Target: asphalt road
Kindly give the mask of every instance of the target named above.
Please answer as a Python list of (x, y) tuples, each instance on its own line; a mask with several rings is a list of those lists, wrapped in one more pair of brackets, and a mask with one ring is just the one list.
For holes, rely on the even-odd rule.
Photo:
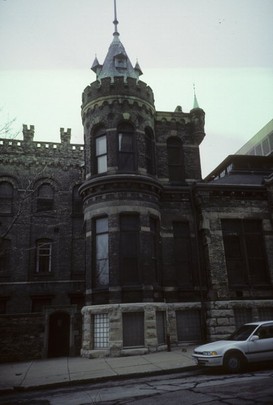
[(150, 377), (123, 380), (97, 384), (92, 384), (40, 391), (20, 392), (0, 397), (0, 405), (92, 405), (96, 404), (119, 405), (131, 404), (138, 405), (167, 405), (220, 405), (273, 405), (273, 367), (262, 369), (255, 369), (236, 375), (225, 374), (220, 370), (199, 370), (188, 372)]

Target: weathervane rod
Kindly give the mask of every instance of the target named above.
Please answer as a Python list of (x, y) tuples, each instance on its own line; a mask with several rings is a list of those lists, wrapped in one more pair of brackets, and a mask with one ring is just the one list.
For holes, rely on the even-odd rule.
[(118, 34), (117, 26), (119, 22), (118, 23), (117, 17), (117, 13), (116, 0), (114, 0), (114, 20), (113, 22), (115, 26), (115, 30), (114, 34)]

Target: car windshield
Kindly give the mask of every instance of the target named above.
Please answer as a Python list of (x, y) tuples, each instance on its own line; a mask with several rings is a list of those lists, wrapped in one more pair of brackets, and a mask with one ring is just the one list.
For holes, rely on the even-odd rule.
[(228, 340), (237, 341), (243, 341), (247, 339), (257, 327), (257, 325), (245, 325), (241, 327), (232, 334), (230, 336), (228, 339)]

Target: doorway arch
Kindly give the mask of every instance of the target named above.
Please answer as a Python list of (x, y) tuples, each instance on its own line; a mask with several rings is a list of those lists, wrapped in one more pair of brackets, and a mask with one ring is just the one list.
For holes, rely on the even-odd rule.
[(49, 317), (49, 322), (48, 345), (48, 357), (60, 357), (69, 356), (70, 336), (70, 315), (66, 312), (62, 311), (58, 311), (53, 313)]

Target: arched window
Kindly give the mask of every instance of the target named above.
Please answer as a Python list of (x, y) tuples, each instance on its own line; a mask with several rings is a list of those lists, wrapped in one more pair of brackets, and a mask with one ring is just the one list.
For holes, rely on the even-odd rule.
[(134, 131), (133, 127), (129, 124), (123, 124), (118, 127), (118, 169), (121, 171), (135, 171), (136, 167), (135, 144)]
[(155, 174), (155, 153), (154, 136), (152, 130), (146, 127), (145, 132), (145, 154), (146, 166), (147, 174)]
[(94, 167), (94, 173), (97, 174), (107, 172), (107, 140), (106, 133), (104, 128), (101, 128), (96, 131), (95, 136), (95, 148), (94, 159), (95, 163), (93, 169)]
[(3, 214), (8, 214), (12, 213), (13, 193), (13, 186), (8, 182), (4, 181), (0, 183), (0, 213)]
[(170, 182), (182, 182), (184, 179), (184, 173), (183, 152), (182, 143), (180, 139), (175, 137), (171, 137), (167, 140), (167, 144), (168, 164), (169, 178)]
[(47, 183), (43, 183), (38, 189), (37, 198), (37, 212), (53, 210), (54, 197), (54, 193), (53, 189), (51, 185)]

